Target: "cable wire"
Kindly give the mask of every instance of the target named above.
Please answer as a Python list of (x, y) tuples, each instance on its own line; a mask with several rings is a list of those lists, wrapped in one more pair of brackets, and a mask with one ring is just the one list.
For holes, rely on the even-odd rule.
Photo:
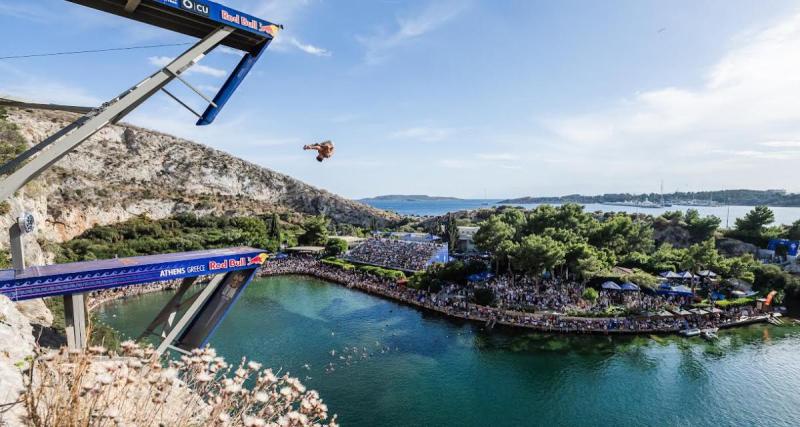
[(0, 56), (0, 60), (43, 57), (82, 54), (104, 52), (118, 51), (142, 49), (181, 46), (193, 44), (189, 42), (184, 43), (164, 44), (125, 47), (101, 49), (74, 51), (57, 52), (36, 54), (5, 56)]

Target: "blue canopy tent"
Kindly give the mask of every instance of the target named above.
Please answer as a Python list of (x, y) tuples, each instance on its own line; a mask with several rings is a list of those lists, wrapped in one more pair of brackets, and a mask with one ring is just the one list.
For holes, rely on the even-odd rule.
[(678, 273), (679, 278), (684, 279), (690, 279), (694, 278), (694, 276), (691, 272), (687, 271), (682, 272)]
[(631, 282), (626, 282), (621, 285), (621, 289), (624, 291), (639, 291), (640, 289), (641, 288), (637, 285)]
[(694, 294), (692, 291), (692, 289), (688, 287), (683, 285), (679, 285), (679, 286), (672, 287), (671, 292), (678, 295), (685, 296), (693, 296)]
[(485, 271), (485, 272), (473, 274), (468, 276), (467, 279), (470, 282), (483, 282), (488, 280), (494, 277), (494, 276), (495, 275), (488, 271)]
[(672, 271), (665, 271), (660, 274), (660, 276), (665, 278), (670, 279), (681, 278), (681, 276), (679, 274)]
[(657, 293), (662, 294), (682, 296), (693, 296), (694, 294), (691, 288), (683, 285), (675, 286), (670, 286), (667, 284), (663, 284), (659, 286)]
[(717, 277), (717, 274), (712, 271), (708, 270), (704, 270), (700, 271), (696, 274), (700, 277), (704, 277), (713, 278)]
[(601, 288), (607, 290), (620, 291), (622, 288), (614, 282), (612, 281), (607, 281), (601, 285)]

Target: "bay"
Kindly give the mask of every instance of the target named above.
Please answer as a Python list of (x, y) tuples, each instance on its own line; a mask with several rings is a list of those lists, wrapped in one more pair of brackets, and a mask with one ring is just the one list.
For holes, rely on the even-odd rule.
[[(718, 343), (678, 337), (648, 337), (562, 336), (504, 330), (483, 331), (481, 326), (453, 321), (330, 283), (298, 275), (254, 280), (210, 341), (229, 362), (247, 356), (300, 378), (307, 386), (317, 389), (344, 426), (516, 426), (539, 425), (591, 426), (599, 425), (642, 426), (700, 425), (729, 426), (751, 425), (790, 426), (800, 424), (800, 393), (800, 329), (759, 325), (721, 332)], [(101, 319), (126, 334), (136, 337), (171, 295), (166, 291), (113, 302), (98, 308)], [(354, 354), (369, 353), (369, 357), (349, 364), (339, 358)], [(326, 374), (325, 370), (333, 362), (335, 370)]]

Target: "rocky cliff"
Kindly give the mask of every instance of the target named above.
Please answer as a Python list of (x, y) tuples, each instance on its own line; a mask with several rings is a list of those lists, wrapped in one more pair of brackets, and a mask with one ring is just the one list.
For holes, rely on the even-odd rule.
[[(119, 124), (105, 127), (13, 197), (0, 217), (0, 226), (4, 230), (21, 211), (33, 212), (39, 225), (37, 235), (30, 239), (33, 247), (38, 246), (32, 240), (61, 242), (72, 238), (93, 226), (120, 222), (142, 213), (156, 219), (180, 213), (247, 215), (291, 211), (309, 214), (323, 213), (336, 222), (366, 226), (375, 220), (380, 224), (399, 219), (395, 215), (340, 197), (287, 176), (191, 141), (126, 124)], [(7, 121), (17, 125), (17, 130), (30, 145), (36, 144), (78, 117), (68, 112), (21, 109), (9, 109)], [(29, 257), (30, 261), (40, 263), (44, 260), (35, 247)], [(7, 238), (0, 238), (0, 249), (8, 246)]]

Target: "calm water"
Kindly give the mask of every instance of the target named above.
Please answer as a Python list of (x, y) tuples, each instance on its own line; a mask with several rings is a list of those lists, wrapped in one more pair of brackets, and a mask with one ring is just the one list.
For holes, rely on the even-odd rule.
[[(395, 201), (373, 200), (365, 202), (375, 207), (407, 215), (438, 215), (461, 210), (470, 210), (495, 206), (499, 199), (487, 200), (472, 199), (472, 200)], [(752, 206), (725, 206), (707, 207), (699, 206), (695, 207), (674, 205), (668, 208), (642, 208), (596, 204), (585, 204), (585, 211), (642, 213), (654, 215), (659, 215), (666, 211), (697, 209), (702, 216), (715, 215), (722, 220), (721, 226), (725, 227), (727, 222), (730, 227), (734, 226), (735, 219), (742, 217), (754, 207)], [(775, 224), (790, 224), (800, 219), (800, 207), (770, 207), (775, 215)], [(531, 209), (539, 205), (537, 204), (521, 204), (520, 206)]]
[[(250, 286), (212, 339), (212, 343), (230, 362), (247, 355), (297, 376), (320, 393), (345, 426), (516, 426), (539, 425), (591, 426), (600, 425), (639, 426), (705, 425), (722, 426), (758, 425), (771, 426), (800, 426), (800, 329), (793, 327), (756, 326), (720, 333), (720, 342), (710, 345), (699, 339), (572, 337), (502, 331), (485, 332), (478, 326), (456, 323), (348, 289), (309, 278), (285, 277), (259, 280)], [(137, 335), (170, 295), (161, 293), (136, 297), (105, 306), (100, 313), (106, 321), (126, 333)], [(339, 358), (345, 347), (355, 347), (373, 355), (347, 367)], [(337, 370), (326, 374), (322, 366), (334, 361)], [(308, 362), (310, 371), (301, 367)]]

